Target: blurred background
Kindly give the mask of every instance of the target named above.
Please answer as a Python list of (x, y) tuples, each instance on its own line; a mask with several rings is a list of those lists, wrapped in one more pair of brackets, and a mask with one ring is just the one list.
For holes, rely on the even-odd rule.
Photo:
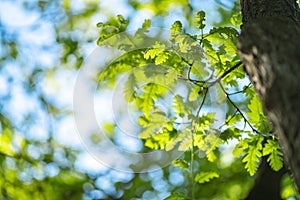
[[(121, 14), (130, 22), (129, 29), (136, 29), (142, 26), (145, 19), (151, 19), (154, 27), (170, 28), (174, 21), (178, 20), (182, 22), (186, 30), (193, 33), (193, 18), (198, 10), (204, 10), (207, 14), (207, 24), (206, 29), (210, 29), (213, 25), (230, 25), (230, 18), (239, 11), (238, 2), (223, 0), (180, 0), (176, 1), (158, 0), (97, 0), (32, 0), (28, 1), (16, 0), (0, 0), (0, 7), (0, 146), (0, 199), (165, 199), (170, 193), (186, 186), (186, 175), (178, 168), (171, 166), (149, 173), (134, 174), (117, 171), (99, 163), (87, 152), (81, 142), (76, 129), (73, 113), (73, 89), (79, 70), (87, 57), (97, 46), (99, 31), (96, 25), (100, 22), (105, 22), (114, 16)], [(217, 185), (207, 185), (205, 191), (199, 189), (198, 193), (210, 199), (226, 199), (231, 196), (235, 199), (246, 194), (252, 182), (245, 171), (240, 161), (236, 161), (228, 155), (222, 165), (222, 169), (230, 183), (221, 182)], [(207, 165), (208, 169), (219, 163), (210, 164), (204, 161), (198, 165)]]

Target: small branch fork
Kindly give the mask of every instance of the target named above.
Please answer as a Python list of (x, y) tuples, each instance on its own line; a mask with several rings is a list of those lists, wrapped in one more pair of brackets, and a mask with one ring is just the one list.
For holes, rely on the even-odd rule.
[[(185, 59), (181, 57), (182, 61), (186, 63), (188, 66), (188, 70), (187, 77), (181, 76), (177, 77), (180, 79), (191, 83), (199, 87), (199, 89), (198, 94), (202, 94), (203, 96), (199, 107), (196, 114), (196, 119), (198, 118), (206, 100), (209, 89), (213, 86), (217, 84), (218, 84), (225, 95), (229, 103), (235, 108), (235, 112), (225, 122), (220, 128), (224, 127), (223, 126), (228, 124), (232, 119), (238, 115), (240, 115), (243, 119), (245, 124), (244, 125), (244, 130), (247, 124), (251, 128), (253, 132), (258, 133), (259, 133), (251, 124), (248, 120), (245, 115), (231, 98), (231, 96), (237, 94), (245, 92), (247, 89), (251, 87), (251, 83), (244, 87), (243, 90), (236, 92), (232, 93), (228, 93), (223, 86), (221, 82), (225, 77), (242, 65), (242, 62), (238, 62), (232, 67), (215, 80), (214, 80), (210, 82), (208, 81), (212, 79), (213, 75), (213, 72), (212, 75), (206, 80), (196, 80), (191, 78), (192, 69), (194, 62), (190, 63)], [(191, 169), (190, 171), (192, 188), (191, 186), (191, 194), (192, 198), (190, 199), (195, 199), (195, 182), (194, 178), (195, 174), (195, 165), (194, 161), (196, 152), (195, 153), (194, 140), (194, 134), (196, 130), (193, 128), (195, 128), (192, 124), (191, 137), (192, 137), (191, 160)], [(193, 124), (193, 123), (195, 119), (193, 119), (191, 123)]]
[(241, 115), (241, 116), (244, 120), (245, 124), (244, 129), (247, 123), (250, 128), (251, 128), (253, 132), (258, 133), (260, 132), (254, 128), (248, 120), (244, 114), (240, 109), (232, 100), (230, 97), (230, 94), (226, 92), (226, 91), (221, 83), (222, 82), (218, 82), (219, 85), (222, 90), (225, 94), (227, 98), (227, 99), (230, 103), (236, 110), (234, 114), (232, 115), (230, 119), (225, 122), (225, 124), (230, 122), (237, 114)]
[(190, 77), (192, 68), (194, 63), (195, 62), (189, 63), (185, 58), (181, 57), (181, 60), (186, 63), (189, 67), (188, 69), (187, 78), (186, 78), (182, 76), (177, 77), (182, 80), (184, 80), (192, 83), (193, 84), (198, 86), (201, 87), (206, 84), (206, 82), (204, 79), (203, 81), (199, 80), (195, 80)]
[(251, 123), (248, 120), (245, 115), (241, 110), (231, 98), (230, 96), (245, 92), (248, 88), (250, 88), (252, 84), (250, 83), (246, 86), (243, 89), (243, 90), (232, 93), (228, 93), (223, 86), (221, 82), (221, 80), (231, 73), (233, 71), (242, 65), (241, 61), (237, 63), (232, 67), (228, 70), (226, 71), (219, 77), (215, 80), (211, 82), (207, 81), (212, 78), (211, 77), (207, 80), (203, 81), (191, 79), (190, 75), (193, 65), (193, 63), (189, 63), (188, 61), (183, 58), (182, 59), (183, 61), (188, 64), (189, 67), (188, 72), (187, 78), (180, 76), (179, 79), (188, 81), (189, 82), (200, 87), (200, 91), (197, 93), (201, 94), (200, 93), (204, 94), (204, 96), (198, 109), (197, 112), (196, 116), (199, 117), (200, 112), (205, 102), (206, 98), (209, 88), (210, 88), (216, 84), (218, 84), (226, 96), (226, 97), (229, 102), (235, 109), (235, 111), (232, 116), (228, 119), (226, 121), (220, 128), (229, 123), (236, 115), (240, 115), (243, 119), (245, 124), (244, 127), (245, 128), (247, 124), (251, 129), (252, 131), (256, 133), (261, 133), (256, 129), (255, 129)]
[(221, 76), (214, 81), (209, 83), (209, 87), (210, 87), (216, 84), (217, 83), (218, 83), (229, 74), (236, 69), (242, 65), (242, 62), (241, 61), (239, 62), (232, 67), (228, 70), (224, 72)]
[(245, 92), (246, 90), (252, 86), (252, 83), (249, 83), (248, 85), (243, 88), (243, 90), (231, 93), (228, 93), (229, 96), (235, 95), (241, 93)]
[(221, 76), (216, 79), (215, 81), (209, 82), (208, 81), (212, 78), (213, 74), (206, 80), (196, 80), (191, 78), (190, 76), (191, 72), (194, 62), (190, 63), (185, 59), (182, 57), (181, 56), (182, 61), (186, 63), (189, 67), (187, 75), (188, 77), (186, 78), (182, 76), (179, 77), (179, 79), (188, 81), (194, 84), (195, 85), (200, 86), (207, 85), (207, 88), (209, 88), (219, 82), (229, 74), (236, 69), (242, 65), (242, 63), (241, 61), (237, 63), (232, 67), (228, 70), (224, 72)]

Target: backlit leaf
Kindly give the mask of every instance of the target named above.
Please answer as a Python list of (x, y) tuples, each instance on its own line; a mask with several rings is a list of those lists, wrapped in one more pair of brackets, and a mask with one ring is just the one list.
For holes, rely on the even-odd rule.
[(219, 174), (215, 172), (211, 171), (207, 172), (201, 172), (196, 175), (195, 180), (197, 182), (201, 184), (206, 182), (210, 182), (211, 180), (215, 178), (219, 178)]
[(279, 149), (279, 145), (276, 141), (272, 140), (269, 139), (265, 145), (263, 149), (263, 156), (269, 155), (268, 159), (267, 160), (272, 168), (272, 169), (276, 171), (280, 170), (283, 166), (283, 162), (282, 153)]
[(189, 163), (185, 160), (181, 159), (177, 159), (172, 162), (173, 165), (181, 168), (185, 170), (188, 170), (189, 166)]

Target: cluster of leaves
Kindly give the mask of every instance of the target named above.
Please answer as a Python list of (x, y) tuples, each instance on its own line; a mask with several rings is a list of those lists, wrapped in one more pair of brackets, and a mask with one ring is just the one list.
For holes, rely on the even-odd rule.
[[(195, 168), (196, 158), (201, 158), (197, 154), (204, 154), (208, 162), (214, 163), (221, 159), (222, 153), (220, 147), (233, 141), (238, 141), (232, 153), (236, 158), (240, 158), (250, 175), (254, 175), (258, 168), (262, 156), (267, 156), (271, 167), (276, 171), (283, 167), (282, 154), (275, 136), (271, 134), (272, 128), (262, 110), (261, 104), (253, 89), (252, 84), (241, 85), (241, 83), (249, 82), (241, 67), (241, 63), (236, 52), (236, 42), (238, 31), (231, 27), (212, 28), (208, 33), (204, 33), (205, 23), (205, 12), (201, 11), (197, 13), (195, 25), (200, 33), (196, 35), (192, 35), (185, 32), (180, 21), (174, 22), (170, 30), (169, 39), (159, 37), (159, 33), (154, 38), (146, 34), (150, 31), (150, 20), (146, 20), (141, 28), (134, 34), (128, 34), (118, 35), (118, 40), (111, 38), (105, 41), (103, 40), (110, 37), (112, 32), (102, 32), (99, 40), (110, 46), (127, 51), (125, 55), (114, 61), (106, 71), (101, 71), (100, 82), (114, 83), (120, 73), (128, 73), (128, 78), (124, 85), (124, 95), (126, 100), (135, 104), (140, 113), (137, 120), (141, 127), (140, 138), (144, 141), (144, 146), (150, 149), (159, 149), (169, 151), (176, 148), (180, 151), (190, 152), (189, 157), (185, 156), (174, 161), (173, 165), (185, 170), (191, 178), (191, 189), (188, 193), (174, 193), (167, 199), (185, 199), (187, 194), (194, 198), (195, 183), (203, 184), (222, 177), (218, 171), (204, 170), (199, 167)], [(214, 123), (218, 120), (216, 112), (203, 112), (213, 107), (213, 103), (208, 97), (214, 90), (218, 91), (216, 97), (218, 103), (227, 105), (226, 118), (221, 127), (214, 127)], [(172, 106), (162, 110), (159, 104), (167, 97), (172, 100)], [(110, 22), (100, 25), (108, 30), (116, 30), (115, 25)], [(168, 90), (176, 91), (180, 87), (185, 87), (186, 93), (169, 94)], [(118, 15), (117, 26), (127, 21)], [(236, 15), (233, 20), (237, 23)], [(142, 46), (146, 48), (136, 48)]]
[[(100, 13), (109, 19), (104, 23), (98, 23), (99, 31), (98, 45), (115, 47), (127, 53), (114, 60), (106, 70), (99, 72), (97, 79), (105, 88), (113, 88), (119, 76), (124, 72), (129, 77), (124, 83), (124, 99), (136, 105), (139, 115), (137, 121), (141, 127), (140, 136), (146, 151), (161, 149), (167, 151), (176, 149), (186, 152), (170, 166), (163, 169), (162, 181), (168, 183), (164, 188), (168, 193), (164, 197), (160, 196), (156, 199), (188, 199), (198, 197), (205, 199), (240, 199), (246, 196), (251, 184), (248, 174), (254, 175), (260, 163), (261, 156), (266, 156), (273, 170), (279, 170), (282, 165), (282, 154), (275, 137), (271, 134), (271, 127), (262, 112), (260, 103), (247, 79), (239, 63), (235, 48), (237, 29), (241, 22), (241, 15), (237, 2), (234, 7), (234, 13), (219, 9), (222, 19), (217, 27), (206, 32), (205, 12), (201, 11), (193, 15), (193, 7), (185, 0), (173, 2), (169, 1), (150, 0), (146, 2), (134, 0), (128, 1), (135, 10), (149, 9), (156, 15), (166, 15), (181, 9), (188, 23), (194, 22), (198, 34), (194, 35), (189, 34), (184, 31), (190, 24), (183, 24), (179, 21), (174, 22), (167, 39), (162, 31), (151, 32), (151, 21), (147, 19), (139, 30), (126, 34), (129, 21), (122, 16), (110, 17), (108, 9), (103, 8), (99, 9), (99, 2), (94, 0), (86, 1), (78, 7), (69, 0), (40, 1), (22, 2), (25, 11), (41, 18), (33, 25), (18, 27), (10, 27), (0, 18), (1, 46), (0, 56), (1, 88), (3, 77), (9, 84), (7, 91), (2, 90), (0, 96), (3, 106), (0, 107), (0, 199), (88, 199), (99, 198), (114, 199), (118, 198), (127, 199), (154, 199), (144, 195), (150, 191), (160, 192), (162, 186), (157, 187), (161, 182), (154, 178), (145, 178), (145, 174), (136, 174), (126, 183), (113, 173), (99, 174), (78, 169), (75, 164), (79, 152), (60, 143), (49, 122), (53, 120), (59, 120), (69, 115), (65, 106), (60, 107), (56, 102), (61, 96), (51, 97), (43, 91), (45, 80), (60, 73), (80, 69), (85, 52), (82, 48), (96, 40), (97, 33), (90, 30), (95, 28), (90, 20)], [(21, 87), (34, 101), (34, 110), (24, 115), (21, 122), (14, 117), (15, 109), (8, 110), (12, 99), (19, 94), (13, 87), (21, 76)], [(38, 123), (39, 113), (46, 113), (49, 127), (46, 127), (48, 136), (46, 140), (26, 137), (30, 128)], [(220, 127), (212, 126), (216, 121), (219, 114), (211, 111), (211, 97), (216, 89), (216, 102), (227, 105), (225, 123)], [(54, 36), (43, 42), (36, 39), (22, 37), (22, 32), (44, 29), (48, 24), (51, 28), (46, 30)], [(296, 195), (290, 177), (284, 177), (282, 198), (286, 199)], [(234, 145), (233, 154), (237, 157), (229, 164), (224, 162), (226, 144)], [(98, 177), (106, 178), (112, 184), (109, 189), (100, 187), (102, 183), (96, 184)], [(182, 183), (174, 183), (168, 179), (174, 178), (173, 172), (185, 177)], [(109, 123), (104, 125), (113, 140), (114, 125)], [(46, 60), (52, 60), (54, 64), (45, 65), (43, 60), (45, 51), (49, 53)], [(233, 26), (229, 28), (222, 25), (230, 22)], [(152, 20), (168, 20), (156, 16)], [(167, 108), (161, 108), (162, 104), (168, 104)]]

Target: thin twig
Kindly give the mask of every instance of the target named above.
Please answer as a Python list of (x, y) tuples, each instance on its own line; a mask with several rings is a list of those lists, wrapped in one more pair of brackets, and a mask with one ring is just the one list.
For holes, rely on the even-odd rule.
[[(192, 199), (194, 200), (195, 198), (195, 179), (194, 175), (195, 171), (195, 163), (194, 158), (195, 160), (195, 155), (194, 138), (195, 129), (194, 124), (191, 131), (192, 142), (191, 155), (191, 176), (192, 192)], [(207, 96), (208, 90), (208, 88), (205, 88), (205, 90), (203, 98), (201, 103), (197, 111), (196, 118), (198, 118), (201, 110), (205, 102)], [(195, 121), (195, 118), (194, 120), (191, 121)]]
[(259, 131), (255, 129), (247, 119), (246, 117), (240, 109), (231, 99), (229, 95), (226, 91), (223, 86), (220, 82), (217, 83), (221, 86), (220, 87), (225, 94), (228, 100), (232, 105), (239, 113), (242, 117), (244, 119), (245, 123), (247, 123), (252, 130), (253, 132), (260, 133)]
[(205, 90), (203, 99), (199, 108), (197, 112), (196, 116), (198, 119), (201, 110), (205, 102), (207, 96), (208, 90), (208, 88), (203, 89)]
[(229, 96), (234, 95), (241, 93), (243, 93), (248, 89), (249, 89), (252, 84), (253, 83), (249, 83), (246, 87), (243, 88), (243, 90), (231, 93), (228, 93)]
[(181, 75), (180, 76), (179, 74), (178, 79), (190, 82), (191, 83), (200, 87), (201, 87), (206, 83), (203, 81), (199, 81), (187, 78), (186, 78)]
[(188, 62), (185, 58), (181, 57), (181, 60), (186, 63), (189, 67), (187, 76), (189, 77), (185, 79), (189, 80), (188, 81), (196, 85), (201, 87), (202, 86), (207, 82), (205, 81), (197, 80), (193, 79), (190, 77), (192, 68), (194, 63), (194, 61), (191, 63)]
[(238, 112), (237, 108), (234, 113), (234, 114), (231, 115), (229, 119), (224, 122), (224, 124), (219, 127), (220, 130), (223, 126), (228, 125), (229, 122), (235, 117)]
[(239, 62), (228, 70), (224, 72), (221, 76), (214, 81), (207, 84), (209, 84), (209, 88), (210, 87), (212, 86), (219, 82), (230, 73), (236, 69), (241, 65), (242, 65), (242, 62), (241, 61)]
[(189, 124), (190, 126), (191, 122), (172, 122), (173, 124), (180, 125), (188, 125)]

